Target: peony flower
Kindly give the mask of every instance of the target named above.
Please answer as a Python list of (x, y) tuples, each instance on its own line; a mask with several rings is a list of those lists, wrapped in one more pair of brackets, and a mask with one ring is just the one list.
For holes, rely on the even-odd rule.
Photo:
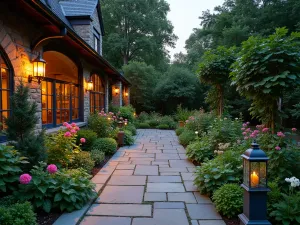
[(244, 127), (240, 129), (243, 131), (246, 129)]
[(76, 123), (73, 122), (71, 125), (72, 127), (76, 127)]
[(280, 131), (281, 132), (277, 132), (277, 136), (280, 137), (285, 137), (284, 133)]
[(292, 128), (292, 131), (295, 132), (298, 130), (296, 128)]
[(269, 128), (263, 128), (262, 132), (266, 133), (267, 132), (269, 131)]
[(80, 142), (83, 143), (87, 142), (86, 141), (86, 139), (84, 138), (80, 138)]
[(275, 149), (279, 151), (280, 150), (282, 149), (278, 146), (276, 146)]
[(69, 124), (65, 127), (69, 130), (73, 129), (73, 127)]
[(70, 130), (71, 134), (76, 134), (78, 132), (74, 129)]
[(246, 132), (241, 133), (245, 136), (246, 134), (247, 136), (247, 132)]
[(69, 132), (66, 132), (64, 135), (64, 137), (71, 137), (73, 135)]
[(50, 164), (49, 166), (48, 164), (47, 171), (51, 174), (53, 174), (57, 172), (57, 170), (58, 170), (56, 165), (52, 164)]
[(19, 179), (19, 180), (21, 184), (26, 184), (30, 183), (30, 182), (32, 178), (29, 174), (22, 174)]
[(69, 125), (66, 121), (65, 123), (64, 121), (63, 126), (65, 126), (65, 127)]

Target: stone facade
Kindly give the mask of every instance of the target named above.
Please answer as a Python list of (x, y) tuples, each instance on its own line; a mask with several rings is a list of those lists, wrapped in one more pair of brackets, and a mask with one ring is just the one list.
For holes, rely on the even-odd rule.
[[(30, 87), (30, 101), (38, 103), (38, 111), (37, 115), (39, 119), (36, 129), (41, 131), (42, 127), (42, 102), (41, 86), (35, 79), (30, 83), (28, 83), (28, 76), (33, 74), (33, 66), (32, 61), (37, 57), (39, 53), (43, 54), (43, 48), (48, 46), (47, 51), (60, 51), (57, 49), (48, 49), (52, 41), (44, 43), (36, 49), (32, 50), (32, 44), (36, 42), (40, 38), (48, 35), (48, 26), (42, 26), (39, 22), (29, 16), (23, 15), (10, 10), (13, 10), (8, 7), (6, 2), (0, 1), (0, 50), (8, 59), (8, 63), (11, 68), (11, 76), (13, 76), (14, 84), (15, 88), (21, 81)], [(79, 78), (79, 90), (81, 94), (83, 103), (80, 106), (80, 121), (86, 121), (90, 113), (90, 95), (88, 91), (86, 91), (86, 84), (92, 74), (98, 74), (105, 82), (105, 110), (108, 111), (109, 100), (108, 96), (110, 87), (109, 82), (112, 78), (109, 78), (110, 74), (107, 74), (103, 68), (86, 58), (86, 56), (81, 55), (81, 51), (77, 50), (76, 56), (73, 54), (75, 50), (72, 53), (77, 60), (76, 65), (80, 68), (78, 76)], [(92, 23), (88, 27), (84, 25), (73, 26), (73, 28), (84, 41), (92, 47), (94, 46), (93, 30), (95, 29), (101, 34), (100, 22), (99, 21), (97, 9), (95, 9)], [(120, 93), (116, 100), (115, 96), (113, 96), (113, 102), (118, 106), (122, 106), (122, 82), (116, 80), (119, 79), (114, 76), (113, 80), (117, 82), (120, 88)], [(62, 38), (53, 40), (54, 45), (65, 45), (66, 38)], [(101, 36), (100, 47), (102, 44), (102, 38)], [(99, 48), (102, 52), (102, 47)]]

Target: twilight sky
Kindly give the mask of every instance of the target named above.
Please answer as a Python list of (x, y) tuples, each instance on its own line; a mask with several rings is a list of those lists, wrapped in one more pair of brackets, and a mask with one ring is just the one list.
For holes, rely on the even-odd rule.
[(225, 1), (223, 0), (166, 0), (170, 5), (171, 10), (168, 15), (168, 18), (172, 23), (174, 27), (174, 32), (179, 38), (176, 45), (175, 49), (170, 48), (169, 50), (172, 57), (176, 53), (182, 52), (186, 52), (184, 48), (185, 42), (188, 38), (192, 32), (193, 28), (200, 27), (200, 20), (197, 18), (203, 13), (201, 12), (208, 9), (212, 11), (215, 6), (220, 5)]

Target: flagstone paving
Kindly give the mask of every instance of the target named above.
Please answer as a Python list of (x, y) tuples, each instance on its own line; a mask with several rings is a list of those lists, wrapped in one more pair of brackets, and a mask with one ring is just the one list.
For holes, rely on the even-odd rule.
[(94, 225), (98, 224), (105, 225), (217, 225), (226, 225), (221, 217), (216, 211), (214, 206), (209, 198), (198, 193), (193, 183), (195, 167), (191, 162), (186, 159), (184, 148), (178, 142), (175, 132), (171, 131), (152, 129), (145, 130), (141, 129), (137, 133), (135, 145), (122, 147), (118, 151), (98, 174), (93, 178), (93, 182), (97, 184), (99, 190), (99, 196), (87, 211), (84, 217), (80, 223), (82, 225)]

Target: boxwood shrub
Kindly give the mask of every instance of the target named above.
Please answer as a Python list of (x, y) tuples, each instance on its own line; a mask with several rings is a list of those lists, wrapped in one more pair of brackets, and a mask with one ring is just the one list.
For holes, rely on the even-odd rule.
[(156, 127), (159, 129), (170, 129), (169, 125), (167, 124), (161, 124)]
[(179, 139), (180, 144), (184, 145), (185, 146), (186, 146), (191, 142), (195, 140), (196, 136), (196, 135), (194, 131), (186, 130), (186, 129), (180, 134)]
[(213, 201), (214, 202), (216, 206), (216, 210), (222, 214), (223, 215), (229, 218), (236, 217), (238, 216), (238, 214), (242, 213), (243, 205), (243, 189), (237, 184), (225, 184), (215, 191), (212, 197)]
[(83, 138), (85, 138), (86, 142), (84, 143), (82, 143), (81, 148), (83, 150), (90, 151), (93, 143), (97, 138), (97, 133), (89, 129), (82, 129), (77, 132), (77, 145), (81, 144), (80, 143), (80, 139)]
[(75, 155), (74, 158), (71, 163), (69, 167), (70, 168), (76, 169), (78, 168), (82, 168), (88, 173), (90, 173), (93, 168), (95, 164), (95, 162), (91, 157), (90, 152), (82, 151), (80, 152), (73, 155)]
[(132, 135), (136, 135), (137, 133), (137, 131), (135, 127), (132, 123), (129, 123), (125, 128), (125, 129), (130, 131), (132, 134)]
[(91, 157), (94, 162), (95, 160), (95, 164), (100, 164), (105, 158), (105, 154), (102, 150), (95, 148), (93, 149), (92, 149), (91, 153)]
[(139, 123), (138, 126), (138, 128), (143, 129), (149, 129), (150, 127), (151, 126), (147, 123)]
[(178, 127), (175, 131), (177, 136), (181, 135), (184, 131), (186, 129), (183, 127)]
[(92, 150), (96, 149), (103, 152), (107, 155), (111, 155), (114, 154), (117, 149), (117, 143), (115, 139), (109, 138), (99, 138), (97, 139), (96, 139), (92, 147)]

